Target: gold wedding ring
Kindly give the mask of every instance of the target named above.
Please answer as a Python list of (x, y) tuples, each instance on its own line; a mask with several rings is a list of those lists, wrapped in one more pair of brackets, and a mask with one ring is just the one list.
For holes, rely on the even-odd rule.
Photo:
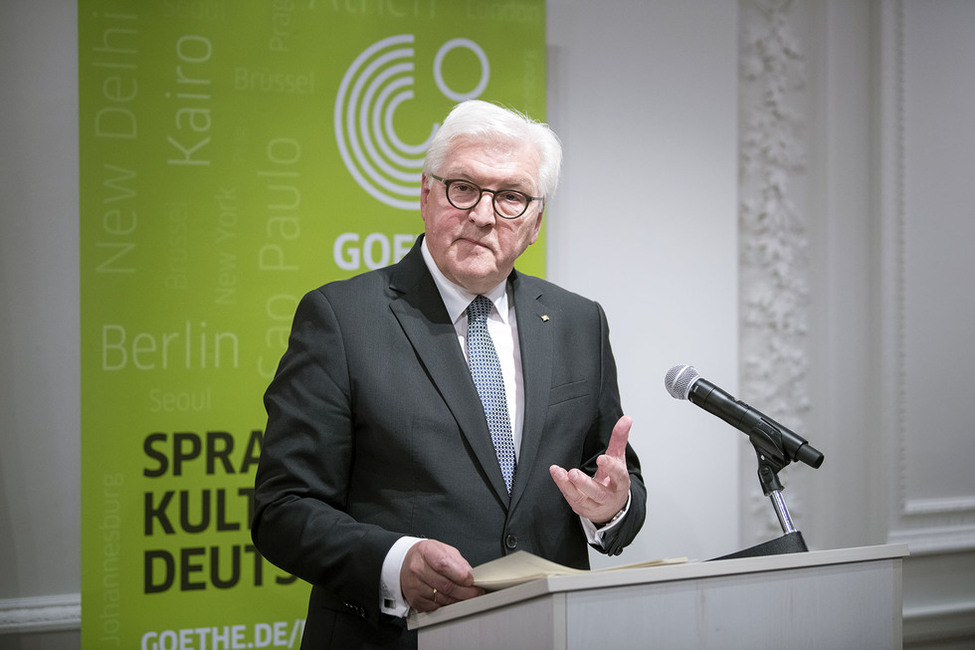
[(437, 604), (437, 595), (438, 591), (434, 586), (433, 591), (433, 600), (434, 604)]

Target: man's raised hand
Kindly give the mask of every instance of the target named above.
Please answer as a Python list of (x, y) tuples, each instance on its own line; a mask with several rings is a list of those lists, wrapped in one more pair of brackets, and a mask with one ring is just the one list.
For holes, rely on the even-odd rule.
[(630, 481), (625, 455), (632, 418), (623, 415), (614, 427), (606, 452), (597, 458), (597, 470), (594, 476), (590, 477), (581, 470), (574, 468), (568, 471), (556, 465), (550, 466), (550, 474), (574, 512), (579, 515), (588, 519), (598, 526), (607, 522), (626, 506), (630, 488)]

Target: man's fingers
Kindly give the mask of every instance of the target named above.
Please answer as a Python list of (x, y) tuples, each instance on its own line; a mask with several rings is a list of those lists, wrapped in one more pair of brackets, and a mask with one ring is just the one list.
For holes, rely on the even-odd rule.
[(606, 451), (606, 455), (621, 459), (625, 459), (625, 452), (628, 440), (628, 436), (632, 425), (632, 420), (629, 416), (623, 415), (619, 420), (614, 427), (609, 444)]
[(582, 505), (588, 498), (587, 494), (580, 490), (577, 484), (578, 479), (573, 479), (571, 474), (583, 474), (574, 468), (571, 473), (560, 467), (554, 465), (550, 467), (550, 473), (554, 481), (566, 500), (577, 514), (579, 513), (578, 507)]
[(416, 545), (424, 563), (436, 574), (444, 577), (452, 583), (463, 584), (473, 584), (473, 577), (469, 563), (464, 559), (456, 549), (448, 545), (432, 540), (426, 540)]
[(605, 499), (610, 492), (606, 487), (600, 485), (582, 471), (577, 469), (567, 471), (557, 466), (551, 466), (550, 474), (574, 512), (583, 516), (594, 506), (598, 506), (601, 501)]
[(602, 486), (608, 487), (613, 483), (628, 482), (629, 474), (628, 468), (623, 460), (607, 455), (603, 455), (597, 458), (597, 472), (594, 478), (597, 483)]
[(442, 606), (477, 596), (483, 593), (482, 589), (474, 586), (471, 567), (455, 548), (434, 540), (425, 540), (413, 546), (407, 553), (401, 572), (401, 587), (403, 595), (411, 606), (418, 611), (432, 611)]
[(597, 458), (597, 470), (594, 476), (595, 483), (605, 487), (610, 487), (613, 482), (624, 483), (628, 486), (628, 471), (626, 465), (626, 449), (628, 441), (628, 437), (632, 424), (632, 418), (624, 415), (619, 419), (614, 428), (605, 453)]
[(550, 473), (553, 479), (566, 497), (571, 500), (577, 498), (577, 493), (586, 496), (586, 484), (592, 480), (590, 477), (580, 470), (574, 468), (569, 471), (554, 465), (550, 467)]

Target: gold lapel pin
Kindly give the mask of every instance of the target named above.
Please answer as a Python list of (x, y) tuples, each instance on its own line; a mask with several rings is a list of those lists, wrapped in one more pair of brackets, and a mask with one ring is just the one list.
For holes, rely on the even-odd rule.
[(549, 320), (549, 316), (546, 314), (541, 315), (542, 322), (548, 322)]

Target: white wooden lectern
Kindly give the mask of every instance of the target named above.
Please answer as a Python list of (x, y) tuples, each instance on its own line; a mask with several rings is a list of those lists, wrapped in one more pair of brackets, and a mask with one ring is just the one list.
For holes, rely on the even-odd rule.
[(902, 647), (902, 561), (909, 551), (903, 544), (796, 553), (635, 569), (627, 569), (543, 578), (423, 614), (411, 616), (410, 627), (418, 630), (420, 650), (454, 650), (467, 648), (538, 649), (657, 648), (669, 650), (686, 648), (717, 649), (756, 648), (775, 649), (889, 649)]

